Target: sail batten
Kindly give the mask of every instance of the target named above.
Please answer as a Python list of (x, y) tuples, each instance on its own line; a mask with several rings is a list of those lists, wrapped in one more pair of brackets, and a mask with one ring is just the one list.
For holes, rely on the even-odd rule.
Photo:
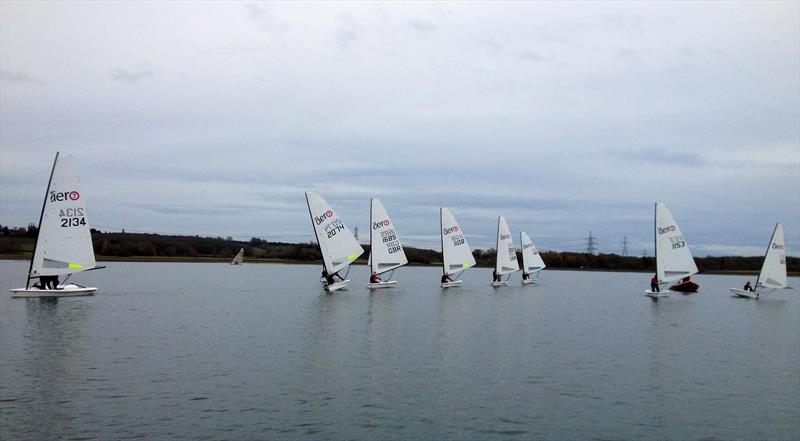
[(38, 236), (31, 264), (30, 277), (67, 275), (96, 268), (96, 263), (84, 195), (81, 193), (79, 178), (74, 168), (71, 156), (57, 154), (52, 171), (43, 207)]
[(662, 203), (655, 203), (655, 221), (654, 225), (656, 256), (657, 277), (659, 282), (672, 282), (696, 274), (698, 270), (687, 244), (673, 216), (667, 207)]
[(448, 209), (444, 207), (440, 209), (440, 235), (442, 243), (443, 267), (445, 274), (450, 275), (469, 268), (475, 265), (476, 263), (463, 232), (454, 217)]
[(330, 274), (334, 274), (354, 262), (364, 251), (360, 244), (354, 238), (342, 220), (321, 196), (313, 192), (306, 192), (306, 196), (309, 212), (323, 259), (326, 271)]

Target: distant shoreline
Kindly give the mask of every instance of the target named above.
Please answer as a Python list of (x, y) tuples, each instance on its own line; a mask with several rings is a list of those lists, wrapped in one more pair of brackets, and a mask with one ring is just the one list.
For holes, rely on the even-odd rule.
[[(115, 256), (97, 256), (96, 261), (101, 262), (119, 262), (184, 263), (229, 263), (231, 258), (214, 257), (142, 256), (121, 257)], [(321, 265), (322, 261), (300, 261), (287, 259), (267, 258), (249, 258), (243, 263), (248, 264), (266, 264)], [(544, 271), (576, 271), (601, 272), (651, 273), (651, 270), (620, 269), (621, 270), (593, 268), (553, 268), (549, 267)], [(698, 274), (721, 275), (746, 275), (757, 276), (760, 271), (730, 270), (715, 270), (711, 271), (704, 271)], [(29, 260), (32, 256), (21, 254), (0, 254), (0, 260)], [(441, 262), (435, 262), (430, 264), (416, 263), (409, 263), (408, 266), (416, 266), (437, 267), (441, 266)], [(789, 271), (788, 275), (793, 277), (800, 276), (800, 272)], [(367, 265), (367, 261), (355, 261), (354, 265)], [(476, 266), (476, 268), (491, 268), (486, 266)]]

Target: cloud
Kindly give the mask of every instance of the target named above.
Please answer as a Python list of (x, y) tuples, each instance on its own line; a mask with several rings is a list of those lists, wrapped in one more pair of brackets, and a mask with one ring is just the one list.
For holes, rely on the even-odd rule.
[(340, 48), (344, 50), (349, 48), (359, 40), (359, 27), (352, 15), (348, 14), (338, 16), (340, 27), (335, 32), (335, 37)]
[(289, 30), (288, 25), (284, 22), (277, 20), (272, 10), (272, 5), (265, 3), (259, 4), (249, 3), (244, 6), (247, 11), (249, 17), (260, 30), (267, 32), (285, 32)]
[(112, 80), (118, 81), (130, 84), (134, 84), (147, 79), (153, 78), (154, 75), (150, 68), (140, 68), (135, 70), (115, 69), (112, 72)]
[(29, 74), (24, 72), (16, 71), (0, 70), (0, 81), (10, 83), (15, 83), (37, 85), (42, 85), (45, 83), (43, 81)]
[(421, 20), (413, 19), (408, 21), (408, 25), (417, 32), (421, 34), (427, 34), (437, 30), (439, 28), (431, 22), (426, 20)]
[(538, 63), (548, 61), (548, 58), (536, 53), (532, 51), (527, 50), (518, 54), (518, 58), (523, 61), (532, 62)]

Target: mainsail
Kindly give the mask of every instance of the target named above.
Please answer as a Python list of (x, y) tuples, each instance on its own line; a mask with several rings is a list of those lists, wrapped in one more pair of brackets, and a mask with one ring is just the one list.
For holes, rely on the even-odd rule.
[(231, 262), (231, 264), (235, 265), (239, 265), (243, 262), (244, 252), (244, 248), (241, 248)]
[(782, 224), (778, 223), (775, 227), (773, 234), (767, 249), (761, 271), (757, 279), (756, 288), (761, 287), (772, 289), (781, 289), (787, 287), (787, 274), (784, 236)]
[(79, 178), (74, 169), (71, 156), (67, 155), (60, 156), (57, 152), (51, 174), (39, 224), (39, 231), (30, 271), (30, 277), (67, 275), (96, 268), (96, 263), (93, 248), (84, 195), (80, 193)]
[(522, 250), (522, 265), (524, 273), (530, 273), (544, 269), (546, 266), (539, 252), (525, 231), (520, 233)]
[(392, 270), (407, 264), (408, 262), (402, 246), (400, 242), (399, 236), (384, 207), (379, 199), (371, 199), (370, 227), (370, 238), (371, 252), (369, 261), (372, 273), (379, 274)]
[(519, 270), (516, 252), (510, 229), (504, 217), (498, 217), (497, 247), (496, 250), (496, 270), (498, 274), (503, 275), (515, 272)]
[(659, 282), (669, 282), (678, 280), (697, 273), (697, 268), (688, 246), (674, 218), (668, 208), (662, 203), (655, 203), (655, 223), (654, 228), (656, 255), (657, 278)]
[(330, 274), (334, 274), (354, 262), (364, 251), (344, 224), (340, 217), (336, 214), (323, 198), (313, 192), (306, 192), (306, 197), (311, 219), (323, 259), (326, 271)]
[(472, 254), (464, 234), (453, 216), (447, 208), (440, 208), (440, 219), (443, 260), (443, 267), (444, 273), (450, 275), (468, 268), (474, 266), (476, 262)]

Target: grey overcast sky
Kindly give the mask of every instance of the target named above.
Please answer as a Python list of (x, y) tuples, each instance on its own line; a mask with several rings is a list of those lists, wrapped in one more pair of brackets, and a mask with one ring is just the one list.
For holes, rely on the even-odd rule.
[(580, 250), (591, 229), (602, 252), (621, 252), (622, 237), (628, 236), (632, 254), (652, 253), (653, 202), (662, 200), (672, 209), (694, 254), (762, 254), (776, 221), (785, 223), (788, 253), (800, 255), (800, 2), (525, 2), (445, 3), (67, 2), (0, 2), (0, 224), (21, 226), (37, 219), (55, 151), (74, 155), (93, 225), (101, 229), (308, 241), (314, 239), (303, 192), (314, 189), (366, 237), (370, 197), (381, 198), (406, 244), (438, 249), (438, 207), (450, 206), (475, 249), (493, 247), (497, 215), (505, 215), (515, 234), (525, 229), (542, 249)]

